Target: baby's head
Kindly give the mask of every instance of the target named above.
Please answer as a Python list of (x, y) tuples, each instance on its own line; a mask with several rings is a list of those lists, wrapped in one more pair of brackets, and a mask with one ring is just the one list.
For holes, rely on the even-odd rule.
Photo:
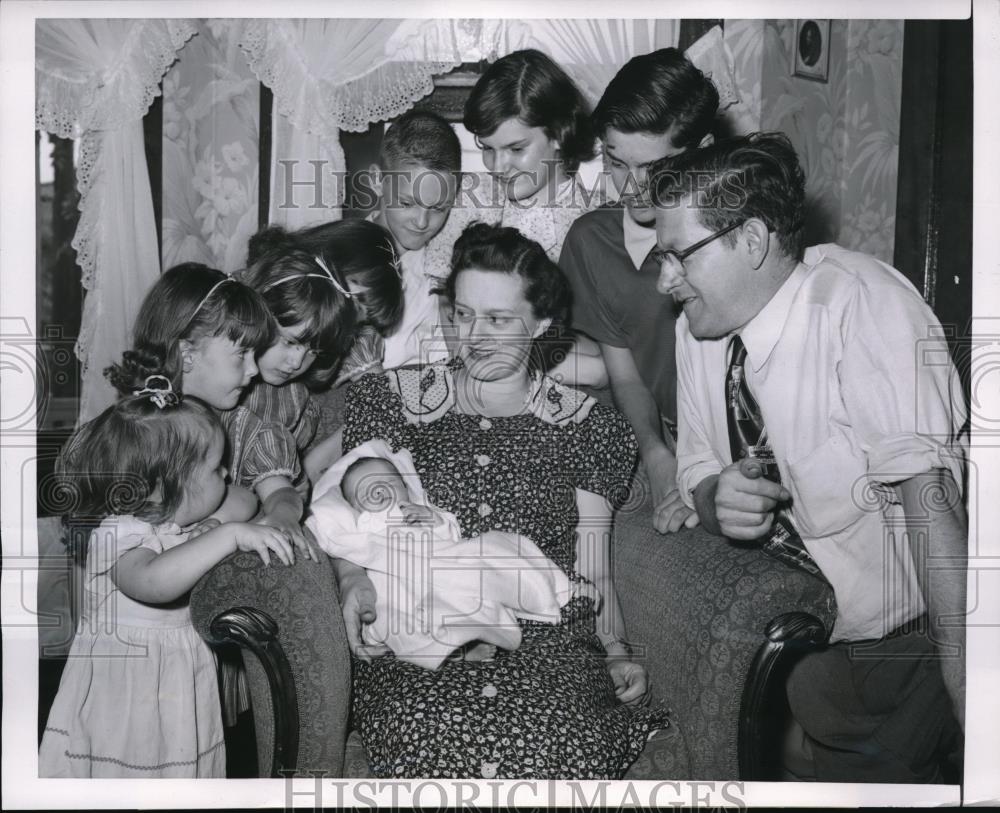
[(411, 497), (401, 474), (389, 460), (376, 457), (362, 457), (352, 463), (347, 469), (341, 481), (342, 495), (354, 509), (360, 511), (396, 511), (401, 505), (411, 501)]

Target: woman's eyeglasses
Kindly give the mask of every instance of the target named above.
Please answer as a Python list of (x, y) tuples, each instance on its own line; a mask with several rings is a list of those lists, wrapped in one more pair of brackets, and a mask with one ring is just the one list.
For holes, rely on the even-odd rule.
[(717, 231), (683, 250), (666, 249), (662, 250), (655, 250), (651, 253), (660, 267), (669, 266), (671, 271), (678, 275), (685, 275), (684, 260), (692, 254), (715, 240), (741, 226), (743, 222), (737, 222)]

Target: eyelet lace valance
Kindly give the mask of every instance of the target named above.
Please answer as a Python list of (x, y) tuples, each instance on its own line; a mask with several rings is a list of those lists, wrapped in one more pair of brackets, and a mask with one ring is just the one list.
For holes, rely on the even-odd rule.
[(176, 58), (177, 52), (195, 32), (195, 26), (188, 20), (75, 20), (52, 19), (39, 21), (36, 30), (36, 104), (35, 127), (63, 138), (78, 138), (89, 130), (111, 130), (143, 117), (159, 90), (159, 84), (165, 71)]
[[(524, 20), (456, 19), (404, 20), (312, 19), (308, 20), (248, 20), (240, 44), (255, 75), (273, 91), (277, 110), (298, 128), (317, 135), (332, 134), (339, 130), (364, 131), (374, 122), (391, 120), (433, 91), (433, 76), (448, 72), (463, 62), (490, 61), (520, 48), (535, 47), (547, 52), (572, 76), (593, 104), (616, 71), (634, 55), (677, 44), (677, 24), (670, 20)], [(716, 82), (723, 108), (738, 99), (733, 78), (732, 56), (727, 54), (720, 29), (715, 28), (688, 50), (690, 58)]]
[(296, 127), (317, 135), (334, 135), (338, 130), (365, 131), (372, 122), (391, 119), (408, 109), (418, 100), (433, 90), (433, 76), (455, 68), (461, 60), (454, 51), (445, 58), (419, 62), (412, 56), (420, 50), (409, 38), (400, 41), (397, 35), (403, 20), (256, 20), (248, 22), (240, 44), (255, 75), (273, 91), (277, 110)]

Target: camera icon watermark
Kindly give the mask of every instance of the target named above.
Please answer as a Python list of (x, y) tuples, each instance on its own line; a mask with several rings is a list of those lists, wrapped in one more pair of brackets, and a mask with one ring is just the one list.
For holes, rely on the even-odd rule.
[(915, 358), (916, 371), (915, 406), (916, 428), (920, 431), (931, 425), (935, 417), (927, 412), (929, 401), (920, 397), (927, 387), (938, 388), (944, 377), (950, 377), (953, 394), (959, 389), (963, 391), (962, 402), (956, 403), (957, 396), (953, 396), (953, 407), (968, 412), (967, 428), (975, 441), (1000, 436), (1000, 318), (985, 319), (975, 319), (962, 331), (954, 324), (928, 326), (927, 335), (917, 342)]
[(0, 320), (0, 362), (5, 388), (17, 395), (0, 421), (0, 432), (4, 436), (29, 436), (41, 429), (71, 429), (75, 423), (80, 390), (79, 365), (75, 352), (75, 339), (66, 336), (60, 326), (48, 326), (42, 335), (35, 335), (27, 319), (20, 317), (11, 317)]

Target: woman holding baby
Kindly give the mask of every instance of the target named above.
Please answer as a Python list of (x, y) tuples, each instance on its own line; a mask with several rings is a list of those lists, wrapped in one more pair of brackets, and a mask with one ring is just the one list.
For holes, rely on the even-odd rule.
[(556, 624), (521, 619), (521, 644), (485, 660), (449, 659), (433, 670), (362, 645), (362, 623), (373, 621), (374, 605), (362, 570), (341, 567), (341, 585), (345, 619), (357, 655), (352, 710), (377, 777), (619, 778), (641, 752), (651, 731), (666, 726), (666, 713), (642, 707), (648, 690), (644, 668), (630, 659), (610, 566), (611, 504), (625, 492), (636, 459), (636, 443), (626, 421), (614, 410), (537, 372), (536, 341), (569, 307), (568, 283), (541, 247), (512, 228), (474, 224), (457, 241), (445, 292), (458, 332), (457, 354), (447, 363), (362, 377), (349, 391), (344, 436), (345, 453), (378, 437), (395, 450), (408, 449), (429, 503), (456, 516), (462, 537), (475, 539), (494, 530), (528, 537), (573, 584), (592, 588), (573, 591)]

